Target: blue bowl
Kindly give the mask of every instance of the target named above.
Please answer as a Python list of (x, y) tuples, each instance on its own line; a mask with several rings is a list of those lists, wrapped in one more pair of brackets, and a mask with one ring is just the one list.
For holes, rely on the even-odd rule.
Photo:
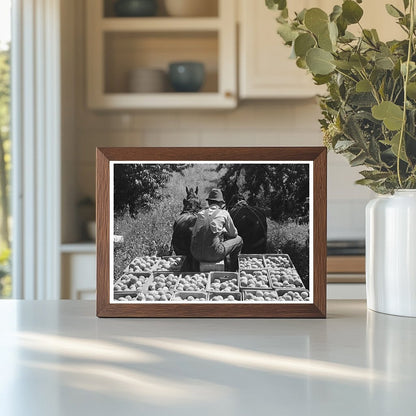
[(203, 63), (197, 62), (174, 62), (169, 65), (169, 79), (174, 90), (178, 92), (198, 92), (201, 88), (204, 82), (205, 78), (205, 68)]
[(120, 17), (144, 17), (155, 16), (157, 11), (157, 4), (156, 0), (118, 0), (114, 6), (115, 14)]

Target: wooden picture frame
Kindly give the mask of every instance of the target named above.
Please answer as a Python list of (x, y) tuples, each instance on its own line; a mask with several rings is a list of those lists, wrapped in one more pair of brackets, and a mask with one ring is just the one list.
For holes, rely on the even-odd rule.
[[(326, 318), (326, 226), (327, 198), (326, 194), (327, 180), (327, 150), (323, 147), (245, 147), (231, 148), (225, 147), (215, 148), (211, 147), (201, 148), (161, 148), (97, 148), (96, 155), (97, 249), (97, 317), (153, 317), (270, 318)], [(110, 269), (113, 260), (113, 230), (110, 230), (114, 213), (109, 203), (113, 201), (112, 170), (116, 163), (148, 164), (159, 163), (215, 163), (233, 164), (238, 162), (244, 164), (268, 163), (273, 164), (309, 164), (310, 197), (309, 208), (310, 213), (309, 230), (310, 255), (309, 260), (311, 275), (311, 300), (307, 302), (227, 302), (193, 302), (189, 303), (163, 302), (138, 302), (132, 303), (114, 302), (114, 297), (110, 299), (114, 282), (110, 286), (110, 277), (113, 273)]]

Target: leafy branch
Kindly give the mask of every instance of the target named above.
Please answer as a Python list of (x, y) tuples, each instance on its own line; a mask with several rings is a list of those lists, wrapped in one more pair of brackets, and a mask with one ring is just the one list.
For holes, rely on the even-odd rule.
[[(326, 85), (328, 94), (320, 98), (323, 117), (320, 121), (325, 143), (330, 149), (347, 157), (352, 166), (365, 166), (369, 169), (362, 172), (363, 179), (357, 181), (379, 193), (389, 193), (398, 188), (416, 188), (416, 68), (414, 52), (414, 0), (403, 0), (403, 10), (389, 4), (384, 7), (406, 34), (406, 39), (381, 42), (376, 30), (363, 27), (360, 22), (364, 12), (360, 5), (361, 0), (345, 0), (339, 5), (335, 5), (329, 14), (319, 8), (303, 9), (290, 17), (286, 0), (266, 0), (267, 7), (278, 11), (278, 33), (296, 58), (296, 65), (311, 73), (316, 84)], [(356, 36), (347, 29), (355, 24), (361, 34)]]

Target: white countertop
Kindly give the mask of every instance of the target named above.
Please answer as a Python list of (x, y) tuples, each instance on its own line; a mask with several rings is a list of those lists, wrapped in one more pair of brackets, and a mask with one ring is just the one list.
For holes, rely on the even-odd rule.
[(399, 415), (416, 415), (416, 319), (395, 317), (367, 311), (363, 301), (329, 301), (327, 320), (203, 319), (99, 319), (95, 317), (95, 303), (86, 301), (0, 301), (0, 416), (131, 415), (264, 415)]

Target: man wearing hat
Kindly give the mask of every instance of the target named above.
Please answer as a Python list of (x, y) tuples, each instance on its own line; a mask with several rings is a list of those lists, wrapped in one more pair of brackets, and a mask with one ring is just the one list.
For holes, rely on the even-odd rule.
[(227, 271), (238, 271), (238, 256), (243, 245), (243, 241), (238, 232), (228, 211), (224, 209), (225, 204), (221, 190), (215, 188), (210, 191), (207, 199), (209, 207), (199, 212), (193, 229), (191, 243), (191, 252), (194, 258), (199, 261), (210, 262), (218, 262), (225, 259)]

